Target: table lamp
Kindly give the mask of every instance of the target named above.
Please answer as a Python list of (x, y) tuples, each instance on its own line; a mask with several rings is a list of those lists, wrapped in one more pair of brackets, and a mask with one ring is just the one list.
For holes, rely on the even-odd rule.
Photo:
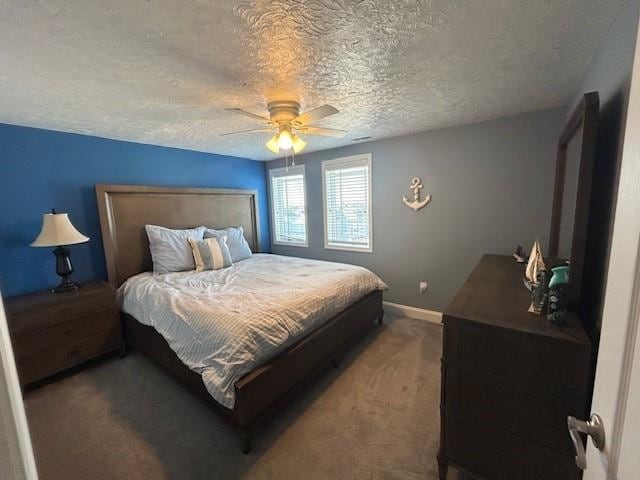
[(82, 234), (73, 226), (68, 217), (68, 213), (57, 213), (53, 208), (51, 213), (44, 214), (41, 232), (31, 245), (33, 247), (56, 247), (53, 252), (56, 258), (56, 272), (62, 279), (61, 285), (51, 290), (56, 293), (61, 293), (75, 291), (79, 288), (72, 280), (73, 267), (71, 262), (69, 249), (65, 246), (88, 242), (89, 238)]

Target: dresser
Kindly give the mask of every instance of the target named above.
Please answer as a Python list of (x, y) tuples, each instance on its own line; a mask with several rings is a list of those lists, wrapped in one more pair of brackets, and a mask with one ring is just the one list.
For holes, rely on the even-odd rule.
[(444, 313), (441, 401), (441, 440), (438, 461), (440, 478), (444, 480), (449, 465), (486, 480), (571, 480), (581, 478), (581, 471), (575, 466), (575, 453), (567, 429), (567, 415), (585, 419), (590, 396), (591, 362), (591, 344), (576, 314), (569, 314), (568, 325), (561, 327), (552, 325), (543, 317), (526, 312), (530, 302), (529, 293), (523, 285), (524, 266), (508, 256), (485, 255), (476, 267)]
[(77, 292), (55, 293), (44, 291), (5, 299), (5, 306), (21, 385), (27, 385), (106, 353), (116, 351), (122, 351), (123, 346), (118, 306), (116, 301), (114, 288), (106, 282), (98, 281), (81, 285)]

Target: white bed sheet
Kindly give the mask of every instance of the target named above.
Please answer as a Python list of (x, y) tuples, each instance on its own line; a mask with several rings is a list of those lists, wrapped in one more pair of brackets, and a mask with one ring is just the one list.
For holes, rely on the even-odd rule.
[(262, 364), (330, 318), (373, 291), (387, 289), (386, 285), (374, 274), (365, 268), (344, 264), (267, 254), (256, 254), (223, 270), (199, 272), (181, 272), (158, 275), (143, 273), (130, 278), (118, 289), (118, 296), (122, 309), (142, 323), (154, 327), (165, 339), (183, 363), (202, 376), (205, 386), (214, 399), (228, 408), (234, 408), (234, 383), (245, 374)]

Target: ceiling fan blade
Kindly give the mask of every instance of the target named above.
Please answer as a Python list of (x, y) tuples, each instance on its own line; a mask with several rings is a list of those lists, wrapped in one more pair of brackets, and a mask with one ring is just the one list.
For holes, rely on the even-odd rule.
[(300, 115), (292, 120), (291, 122), (293, 126), (303, 126), (322, 119), (331, 115), (333, 115), (340, 112), (334, 107), (329, 105), (324, 105), (314, 109)]
[(272, 122), (269, 118), (262, 116), (249, 112), (246, 111), (239, 108), (225, 108), (225, 110), (231, 112), (246, 116), (255, 119), (268, 122), (268, 123), (272, 123)]
[(224, 136), (240, 134), (254, 133), (267, 132), (271, 132), (274, 130), (271, 128), (262, 128), (258, 129), (254, 129), (238, 131), (219, 134), (220, 136)]
[(311, 126), (302, 127), (297, 129), (302, 133), (310, 135), (326, 136), (329, 137), (340, 138), (344, 137), (347, 133), (347, 131), (342, 130)]

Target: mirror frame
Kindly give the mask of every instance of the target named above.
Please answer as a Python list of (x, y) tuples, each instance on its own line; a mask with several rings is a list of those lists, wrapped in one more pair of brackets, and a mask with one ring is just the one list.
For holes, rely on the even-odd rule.
[(597, 92), (588, 92), (583, 96), (571, 115), (560, 135), (557, 152), (555, 180), (548, 253), (550, 258), (558, 258), (558, 253), (566, 170), (568, 145), (582, 127), (582, 140), (580, 150), (580, 159), (571, 249), (570, 266), (570, 276), (568, 296), (569, 308), (575, 309), (579, 306), (584, 270), (584, 264), (587, 240), (589, 214), (595, 158), (599, 109), (599, 96)]

